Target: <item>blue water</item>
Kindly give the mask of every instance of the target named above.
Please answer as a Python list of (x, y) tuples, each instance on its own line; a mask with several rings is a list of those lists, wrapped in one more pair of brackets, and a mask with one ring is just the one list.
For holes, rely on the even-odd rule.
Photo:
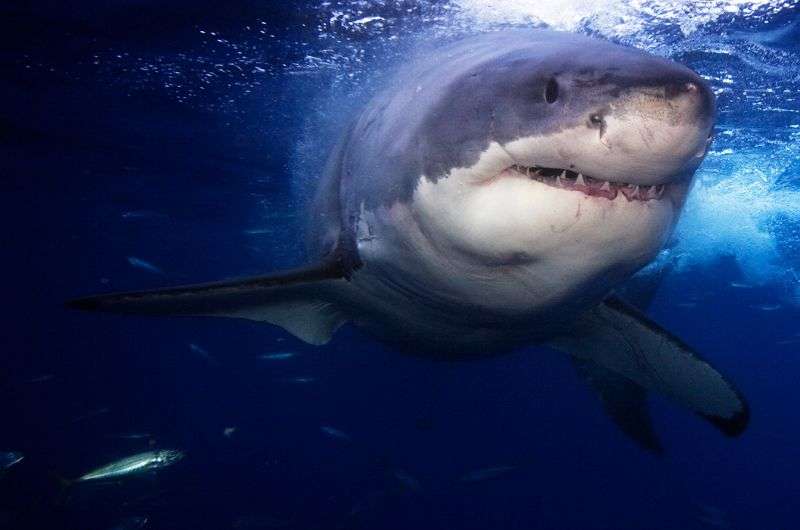
[[(796, 1), (639, 2), (517, 1), (382, 2), (378, 0), (292, 3), (257, 1), (85, 1), (76, 6), (53, 2), (0, 6), (4, 44), (0, 52), (0, 166), (4, 319), (0, 360), (0, 450), (20, 451), (26, 457), (0, 477), (0, 528), (111, 529), (145, 516), (151, 529), (311, 528), (558, 529), (796, 529), (800, 465), (800, 120), (800, 7)], [(708, 79), (718, 96), (719, 116), (715, 141), (670, 248), (643, 274), (667, 273), (650, 313), (728, 375), (749, 399), (753, 421), (744, 436), (732, 440), (656, 396), (652, 401), (656, 427), (668, 452), (661, 458), (644, 453), (618, 432), (565, 358), (542, 348), (471, 363), (444, 363), (403, 356), (347, 327), (325, 348), (310, 347), (271, 326), (228, 320), (150, 319), (69, 312), (62, 302), (74, 296), (257, 274), (302, 262), (302, 214), (328, 147), (351, 114), (412, 47), (517, 25), (544, 25), (614, 40), (686, 63)], [(65, 486), (65, 482), (101, 465), (153, 447), (183, 449), (187, 458), (156, 475), (96, 486)], [(462, 482), (465, 473), (501, 465), (516, 468), (490, 481)], [(259, 355), (292, 352), (292, 358), (263, 360)]]

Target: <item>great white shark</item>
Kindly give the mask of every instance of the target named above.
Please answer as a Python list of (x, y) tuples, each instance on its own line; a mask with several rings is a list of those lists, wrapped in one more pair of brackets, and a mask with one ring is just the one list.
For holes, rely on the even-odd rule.
[(648, 450), (661, 451), (647, 408), (647, 393), (654, 390), (701, 416), (731, 437), (745, 431), (750, 412), (744, 398), (722, 375), (684, 343), (613, 292), (657, 255), (671, 234), (711, 140), (716, 100), (704, 80), (687, 67), (642, 51), (583, 36), (544, 30), (513, 30), (470, 37), (412, 60), (359, 112), (330, 153), (312, 209), (309, 226), (309, 264), (297, 269), (244, 279), (137, 292), (100, 295), (71, 301), (79, 309), (135, 314), (234, 317), (275, 324), (310, 344), (324, 344), (347, 321), (405, 350), (422, 355), (456, 358), (501, 354), (527, 344), (541, 344), (566, 352), (602, 399), (606, 410), (623, 431)]

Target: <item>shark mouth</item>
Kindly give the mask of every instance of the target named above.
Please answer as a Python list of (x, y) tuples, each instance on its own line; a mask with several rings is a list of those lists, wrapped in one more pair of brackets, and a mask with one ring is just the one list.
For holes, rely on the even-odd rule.
[(629, 201), (646, 201), (662, 199), (666, 185), (659, 185), (645, 186), (616, 182), (605, 181), (569, 170), (534, 166), (526, 166), (514, 165), (510, 169), (531, 179), (553, 187), (581, 192), (589, 196), (602, 197), (613, 201), (620, 193)]

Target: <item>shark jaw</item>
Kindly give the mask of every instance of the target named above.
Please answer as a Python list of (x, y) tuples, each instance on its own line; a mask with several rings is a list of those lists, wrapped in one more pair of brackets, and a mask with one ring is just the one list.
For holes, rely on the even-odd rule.
[[(400, 241), (396, 246), (405, 249), (416, 261), (409, 271), (425, 271), (425, 276), (413, 280), (421, 291), (447, 299), (460, 300), (492, 314), (518, 318), (524, 315), (567, 315), (574, 308), (599, 300), (618, 284), (653, 258), (666, 240), (677, 216), (681, 183), (634, 188), (621, 183), (596, 182), (583, 175), (550, 175), (540, 166), (522, 166), (500, 156), (491, 163), (486, 158), (475, 166), (454, 171), (448, 178), (433, 180), (421, 176), (412, 201), (395, 205), (376, 217), (374, 234), (393, 233)], [(400, 256), (377, 256), (359, 244), (366, 261), (400, 263)]]
[(514, 165), (504, 171), (501, 175), (510, 175), (525, 176), (537, 182), (553, 187), (582, 193), (589, 196), (600, 197), (613, 201), (620, 193), (629, 201), (643, 201), (660, 200), (663, 196), (668, 185), (663, 184), (647, 186), (600, 179), (567, 169), (551, 168), (536, 166), (526, 166)]

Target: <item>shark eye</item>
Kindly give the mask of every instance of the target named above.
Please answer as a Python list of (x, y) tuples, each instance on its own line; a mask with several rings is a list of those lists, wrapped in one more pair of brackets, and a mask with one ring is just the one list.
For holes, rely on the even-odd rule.
[(600, 125), (603, 123), (603, 119), (601, 115), (597, 114), (592, 114), (589, 119), (591, 124), (596, 125)]
[(544, 94), (544, 98), (547, 103), (550, 104), (554, 103), (557, 99), (559, 90), (558, 84), (555, 78), (550, 78), (545, 88)]

